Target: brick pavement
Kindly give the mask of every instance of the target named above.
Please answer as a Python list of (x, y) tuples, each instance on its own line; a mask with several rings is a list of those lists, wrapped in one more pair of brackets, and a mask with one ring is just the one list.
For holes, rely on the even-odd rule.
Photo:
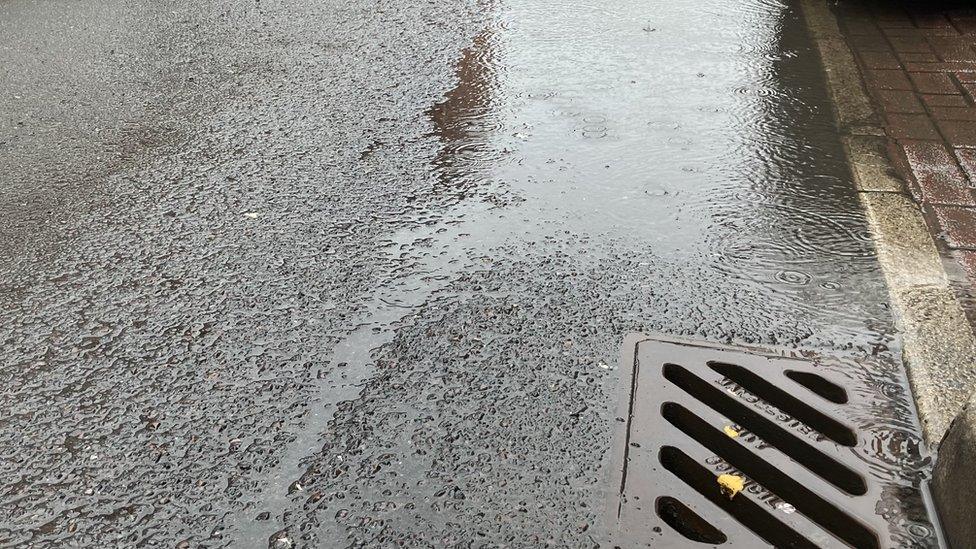
[(873, 99), (890, 140), (889, 156), (923, 210), (930, 227), (945, 251), (957, 259), (972, 282), (976, 282), (976, 4), (949, 4), (938, 2), (859, 1), (844, 0), (835, 7), (840, 28), (855, 56), (869, 94)]

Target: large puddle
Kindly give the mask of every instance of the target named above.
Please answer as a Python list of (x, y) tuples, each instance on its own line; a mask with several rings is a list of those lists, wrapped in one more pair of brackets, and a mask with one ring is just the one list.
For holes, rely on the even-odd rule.
[[(431, 163), (431, 193), (440, 201), (437, 210), (418, 214), (415, 226), (390, 236), (385, 250), (401, 265), (385, 275), (361, 321), (335, 351), (336, 374), (320, 383), (315, 412), (280, 466), (273, 492), (301, 478), (318, 497), (292, 496), (292, 502), (323, 509), (313, 528), (289, 513), (287, 499), (257, 497), (254, 508), (278, 517), (273, 525), (253, 525), (252, 540), (293, 540), (303, 532), (318, 530), (317, 539), (343, 540), (380, 522), (383, 528), (430, 530), (474, 523), (466, 511), (436, 507), (401, 513), (387, 523), (369, 517), (437, 498), (423, 493), (432, 466), (415, 450), (420, 431), (394, 434), (384, 443), (378, 433), (346, 434), (363, 405), (358, 425), (370, 421), (371, 406), (392, 410), (391, 417), (421, 417), (424, 403), (382, 401), (376, 356), (394, 340), (407, 317), (489, 296), (510, 296), (519, 282), (470, 285), (470, 273), (498, 267), (497, 278), (573, 276), (607, 270), (589, 299), (608, 303), (598, 324), (585, 316), (599, 306), (579, 301), (573, 311), (594, 336), (577, 341), (606, 370), (624, 331), (641, 328), (714, 339), (887, 356), (893, 342), (886, 294), (830, 112), (820, 68), (795, 11), (788, 3), (765, 0), (696, 2), (681, 0), (657, 7), (634, 1), (609, 2), (511, 0), (486, 7), (490, 21), (457, 62), (458, 85), (427, 113), (442, 150)], [(397, 468), (399, 491), (385, 488), (379, 474), (347, 480), (317, 480), (329, 458), (355, 462), (355, 455), (379, 454), (380, 447), (390, 455), (412, 455)], [(552, 272), (519, 272), (521, 256), (548, 257), (559, 266)], [(602, 435), (579, 443), (587, 457), (600, 460), (609, 438)], [(910, 426), (897, 426), (912, 442), (878, 449), (877, 462), (915, 445)], [(896, 407), (910, 406), (899, 372), (880, 375), (900, 387)], [(482, 515), (508, 504), (506, 498), (484, 495)], [(520, 291), (539, 299), (559, 297), (527, 282)], [(597, 502), (599, 489), (591, 486), (574, 494), (590, 504)], [(520, 328), (543, 340), (552, 335), (539, 323)], [(349, 405), (324, 428), (338, 401), (366, 400)], [(327, 449), (342, 439), (348, 451), (336, 459)], [(444, 338), (435, 325), (416, 340)], [(428, 413), (451, 422), (447, 405)], [(539, 498), (546, 490), (524, 487), (526, 499)], [(318, 503), (323, 494), (341, 494), (342, 502)], [(472, 391), (470, 407), (477, 408), (486, 394)], [(549, 408), (542, 406), (537, 423), (545, 423)], [(557, 520), (576, 520), (573, 509)], [(568, 533), (561, 540), (569, 544), (579, 533)]]
[[(766, 298), (758, 315), (792, 314), (815, 331), (863, 344), (888, 320), (873, 252), (833, 124), (819, 66), (794, 10), (783, 2), (677, 2), (656, 10), (635, 2), (613, 3), (512, 1), (492, 7), (495, 23), (475, 38), (458, 63), (459, 85), (430, 113), (444, 148), (434, 164), (442, 194), (508, 206), (465, 220), (472, 239), (462, 244), (477, 253), (497, 242), (529, 244), (560, 230), (587, 237), (592, 253), (611, 241), (617, 254), (629, 252), (667, 262), (714, 293), (758, 292)], [(731, 318), (743, 314), (734, 299), (725, 305)]]

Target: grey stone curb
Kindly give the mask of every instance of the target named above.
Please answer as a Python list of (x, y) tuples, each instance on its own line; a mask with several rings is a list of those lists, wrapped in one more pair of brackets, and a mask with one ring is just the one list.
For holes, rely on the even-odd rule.
[(940, 446), (931, 486), (933, 496), (938, 506), (945, 533), (951, 546), (960, 549), (974, 547), (976, 543), (976, 521), (973, 517), (976, 506), (976, 498), (973, 494), (976, 489), (976, 470), (973, 462), (976, 455), (976, 397), (974, 397), (959, 416), (954, 420)]

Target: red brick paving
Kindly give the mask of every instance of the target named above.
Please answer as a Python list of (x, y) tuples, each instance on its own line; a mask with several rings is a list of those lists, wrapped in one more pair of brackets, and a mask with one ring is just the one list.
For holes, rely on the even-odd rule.
[(970, 181), (976, 181), (976, 150), (972, 149), (958, 149), (956, 153), (960, 164), (966, 173)]
[(970, 280), (976, 280), (976, 252), (965, 250), (957, 250), (953, 252), (956, 258), (962, 265)]
[(892, 113), (925, 113), (926, 111), (916, 94), (912, 91), (908, 90), (878, 90), (878, 96), (883, 106), (885, 112)]
[(959, 90), (950, 76), (941, 72), (908, 72), (909, 76), (913, 83), (915, 88), (919, 93), (928, 94), (941, 94), (946, 95), (959, 93)]
[[(969, 99), (972, 100), (976, 100), (976, 83), (967, 81), (961, 81), (960, 84), (962, 88), (966, 91)], [(955, 76), (959, 77), (958, 72)]]
[(942, 107), (951, 107), (964, 108), (970, 106), (962, 94), (944, 95), (939, 95), (921, 94), (922, 101), (926, 106), (931, 108)]
[(955, 148), (976, 148), (976, 125), (969, 121), (959, 120), (945, 120), (936, 118), (937, 125), (948, 142)]
[(903, 114), (891, 113), (886, 116), (887, 123), (886, 128), (889, 135), (895, 139), (904, 140), (939, 140), (939, 133), (928, 114)]
[(976, 250), (976, 209), (953, 206), (935, 206), (935, 211), (945, 231), (945, 238), (953, 248), (969, 250)]
[(976, 108), (966, 107), (944, 107), (934, 106), (930, 108), (931, 115), (938, 120), (957, 120), (972, 121), (976, 120)]
[(903, 70), (875, 69), (866, 69), (864, 73), (868, 86), (874, 89), (897, 90), (912, 90), (914, 89), (907, 75)]
[(918, 185), (923, 201), (933, 205), (956, 205), (969, 206), (976, 205), (973, 194), (969, 186), (969, 180), (945, 146), (940, 143), (932, 141), (904, 142), (902, 146), (910, 169)]
[(840, 26), (858, 62), (867, 89), (883, 118), (891, 144), (889, 151), (893, 165), (908, 183), (912, 194), (926, 212), (931, 230), (946, 251), (958, 261), (972, 281), (976, 282), (976, 106), (976, 4), (950, 6), (937, 2), (899, 2), (895, 0), (860, 0), (839, 3), (836, 9)]

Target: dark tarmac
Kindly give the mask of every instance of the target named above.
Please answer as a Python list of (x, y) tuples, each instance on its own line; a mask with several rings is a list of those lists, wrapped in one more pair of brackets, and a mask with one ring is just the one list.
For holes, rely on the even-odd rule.
[[(897, 363), (887, 295), (832, 118), (817, 56), (792, 4), (772, 1), (647, 4), (636, 2), (428, 2), (279, 0), (194, 2), (0, 0), (0, 342), (0, 547), (90, 547), (591, 546), (601, 541), (621, 339), (637, 331), (819, 351)], [(908, 434), (879, 452), (896, 454), (919, 443)]]

